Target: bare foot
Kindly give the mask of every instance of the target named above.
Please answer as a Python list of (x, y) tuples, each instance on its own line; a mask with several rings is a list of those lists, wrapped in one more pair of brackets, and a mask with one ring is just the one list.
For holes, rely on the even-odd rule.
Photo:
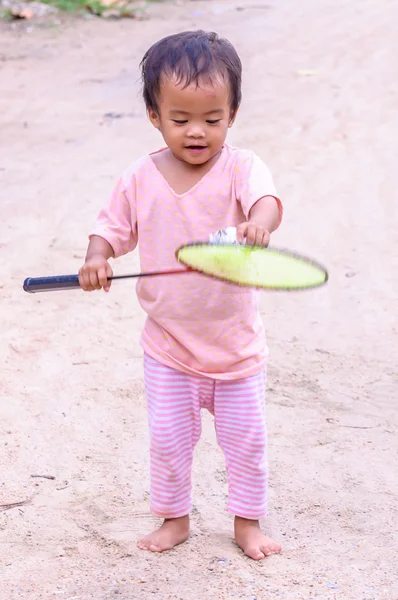
[(260, 560), (271, 554), (278, 553), (281, 551), (281, 547), (279, 543), (264, 535), (261, 530), (258, 521), (245, 519), (241, 517), (235, 516), (235, 540), (237, 544), (243, 551), (246, 555), (255, 560)]
[(170, 519), (165, 519), (160, 528), (140, 539), (137, 544), (138, 548), (142, 550), (148, 550), (154, 552), (161, 552), (171, 549), (177, 545), (182, 543), (188, 539), (189, 535), (189, 516), (187, 515), (183, 517)]

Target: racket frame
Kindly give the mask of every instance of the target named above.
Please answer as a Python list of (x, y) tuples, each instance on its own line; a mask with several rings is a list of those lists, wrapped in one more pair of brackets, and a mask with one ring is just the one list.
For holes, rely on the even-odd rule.
[(194, 241), (182, 245), (175, 251), (175, 255), (179, 263), (183, 264), (186, 268), (210, 278), (223, 281), (230, 284), (248, 288), (261, 289), (272, 291), (298, 291), (312, 289), (321, 287), (325, 285), (329, 279), (329, 275), (326, 267), (319, 262), (303, 254), (294, 252), (288, 249), (270, 246), (251, 246), (247, 245), (243, 246), (252, 250), (272, 251), (299, 260), (317, 268), (324, 273), (325, 277), (324, 281), (315, 285), (282, 287), (280, 286), (269, 286), (258, 284), (243, 284), (218, 275), (217, 276), (206, 272), (198, 268), (189, 267), (179, 256), (180, 251), (188, 247), (214, 246), (227, 247), (235, 247), (241, 245), (234, 243), (229, 243), (215, 244), (210, 242), (198, 241)]

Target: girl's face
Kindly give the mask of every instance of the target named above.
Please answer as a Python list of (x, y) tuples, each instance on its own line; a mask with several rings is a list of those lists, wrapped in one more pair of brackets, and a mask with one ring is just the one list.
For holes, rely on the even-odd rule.
[(233, 123), (235, 115), (231, 115), (229, 93), (228, 87), (222, 78), (211, 83), (201, 82), (200, 87), (194, 83), (185, 88), (171, 78), (164, 78), (161, 87), (159, 102), (159, 112), (148, 111), (149, 117), (153, 125), (160, 130), (167, 145), (177, 159), (193, 166), (203, 165), (213, 158), (221, 149), (225, 141), (228, 129)]

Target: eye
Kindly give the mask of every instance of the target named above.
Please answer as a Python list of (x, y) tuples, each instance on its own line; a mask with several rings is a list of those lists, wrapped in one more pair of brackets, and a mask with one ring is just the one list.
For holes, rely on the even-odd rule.
[(213, 120), (207, 120), (206, 122), (209, 124), (216, 124), (220, 122), (222, 120), (220, 119), (217, 119)]
[(172, 121), (175, 123), (180, 125), (188, 123), (187, 122), (187, 120), (177, 120), (173, 119)]

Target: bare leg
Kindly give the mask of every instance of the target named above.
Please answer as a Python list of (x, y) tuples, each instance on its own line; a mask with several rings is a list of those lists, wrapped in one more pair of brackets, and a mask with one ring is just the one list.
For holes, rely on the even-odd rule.
[(235, 540), (237, 544), (243, 551), (246, 555), (255, 560), (260, 560), (271, 554), (279, 553), (281, 550), (281, 545), (271, 538), (264, 535), (261, 531), (258, 520), (251, 520), (236, 516), (235, 519)]
[(161, 552), (172, 549), (173, 547), (186, 541), (189, 536), (189, 515), (178, 518), (165, 519), (162, 525), (158, 529), (139, 540), (137, 544), (138, 548), (142, 550), (148, 550), (154, 552)]

